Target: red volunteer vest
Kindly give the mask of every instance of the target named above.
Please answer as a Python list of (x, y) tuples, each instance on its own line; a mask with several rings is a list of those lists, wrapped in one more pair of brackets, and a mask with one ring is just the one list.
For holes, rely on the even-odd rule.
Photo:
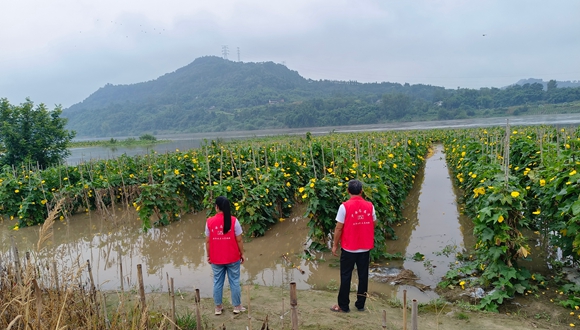
[(229, 232), (225, 234), (223, 232), (223, 213), (219, 213), (208, 219), (207, 224), (209, 231), (209, 243), (210, 253), (209, 255), (211, 263), (216, 264), (227, 264), (235, 262), (241, 259), (241, 255), (238, 246), (235, 235), (235, 224), (236, 218), (232, 216), (231, 219), (231, 227)]
[(372, 203), (364, 200), (361, 196), (354, 195), (347, 201), (343, 203), (346, 211), (345, 220), (341, 237), (341, 245), (343, 249), (353, 251), (361, 249), (371, 250), (374, 246), (374, 221), (372, 213), (373, 209)]

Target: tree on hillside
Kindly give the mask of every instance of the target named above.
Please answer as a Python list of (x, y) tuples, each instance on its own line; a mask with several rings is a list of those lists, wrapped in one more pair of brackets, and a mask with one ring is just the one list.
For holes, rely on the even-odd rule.
[(27, 98), (25, 102), (19, 105), (12, 105), (3, 97), (0, 101), (0, 145), (3, 152), (0, 156), (0, 165), (18, 165), (24, 163), (45, 167), (62, 162), (70, 153), (67, 148), (68, 143), (74, 138), (76, 132), (64, 129), (68, 119), (60, 117), (63, 108), (56, 106), (54, 110), (50, 111), (41, 103), (35, 107), (33, 102)]

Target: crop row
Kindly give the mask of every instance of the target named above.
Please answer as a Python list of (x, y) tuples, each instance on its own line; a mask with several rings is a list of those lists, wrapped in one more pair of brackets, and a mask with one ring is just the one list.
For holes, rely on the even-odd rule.
[(308, 203), (309, 224), (314, 244), (320, 246), (325, 244), (328, 235), (334, 226), (334, 216), (341, 202), (347, 198), (345, 182), (355, 177), (365, 182), (365, 194), (376, 206), (381, 222), (377, 243), (384, 245), (384, 236), (392, 232), (390, 225), (400, 219), (400, 207), (414, 181), (414, 176), (423, 162), (430, 141), (420, 134), (405, 133), (332, 134), (320, 137), (285, 137), (274, 139), (232, 142), (225, 144), (215, 140), (200, 148), (185, 152), (177, 151), (161, 155), (155, 153), (134, 157), (121, 156), (115, 159), (90, 162), (73, 166), (60, 166), (41, 170), (5, 167), (0, 175), (0, 189), (1, 213), (15, 223), (14, 229), (42, 223), (50, 210), (59, 200), (63, 201), (61, 220), (76, 212), (95, 210), (106, 213), (108, 208), (121, 205), (135, 209), (145, 229), (179, 220), (184, 213), (211, 209), (215, 197), (222, 195), (230, 198), (235, 208), (234, 212), (251, 236), (261, 236), (273, 224), (289, 216), (296, 202)]

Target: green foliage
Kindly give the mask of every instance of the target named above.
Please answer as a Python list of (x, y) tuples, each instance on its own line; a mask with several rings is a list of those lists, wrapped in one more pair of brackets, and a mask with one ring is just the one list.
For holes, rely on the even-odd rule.
[(61, 163), (70, 153), (66, 147), (75, 135), (75, 131), (68, 131), (64, 128), (68, 120), (60, 117), (62, 110), (59, 105), (50, 112), (43, 103), (35, 106), (30, 99), (19, 105), (11, 105), (7, 99), (0, 99), (0, 144), (4, 152), (0, 156), (0, 165), (8, 165), (17, 166), (24, 164), (44, 168), (48, 166)]
[(158, 139), (154, 136), (150, 134), (144, 134), (139, 137), (139, 140), (144, 141), (149, 141), (153, 142), (157, 140)]

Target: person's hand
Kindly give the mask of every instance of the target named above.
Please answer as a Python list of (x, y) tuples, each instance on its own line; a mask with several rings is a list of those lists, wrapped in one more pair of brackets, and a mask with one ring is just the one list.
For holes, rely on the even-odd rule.
[(211, 263), (211, 261), (209, 255), (207, 258), (207, 261), (210, 265)]
[(241, 255), (241, 264), (243, 264), (245, 260), (245, 257), (243, 253)]
[(338, 247), (334, 246), (333, 245), (332, 251), (332, 253), (334, 256), (338, 256), (337, 249), (338, 251)]

